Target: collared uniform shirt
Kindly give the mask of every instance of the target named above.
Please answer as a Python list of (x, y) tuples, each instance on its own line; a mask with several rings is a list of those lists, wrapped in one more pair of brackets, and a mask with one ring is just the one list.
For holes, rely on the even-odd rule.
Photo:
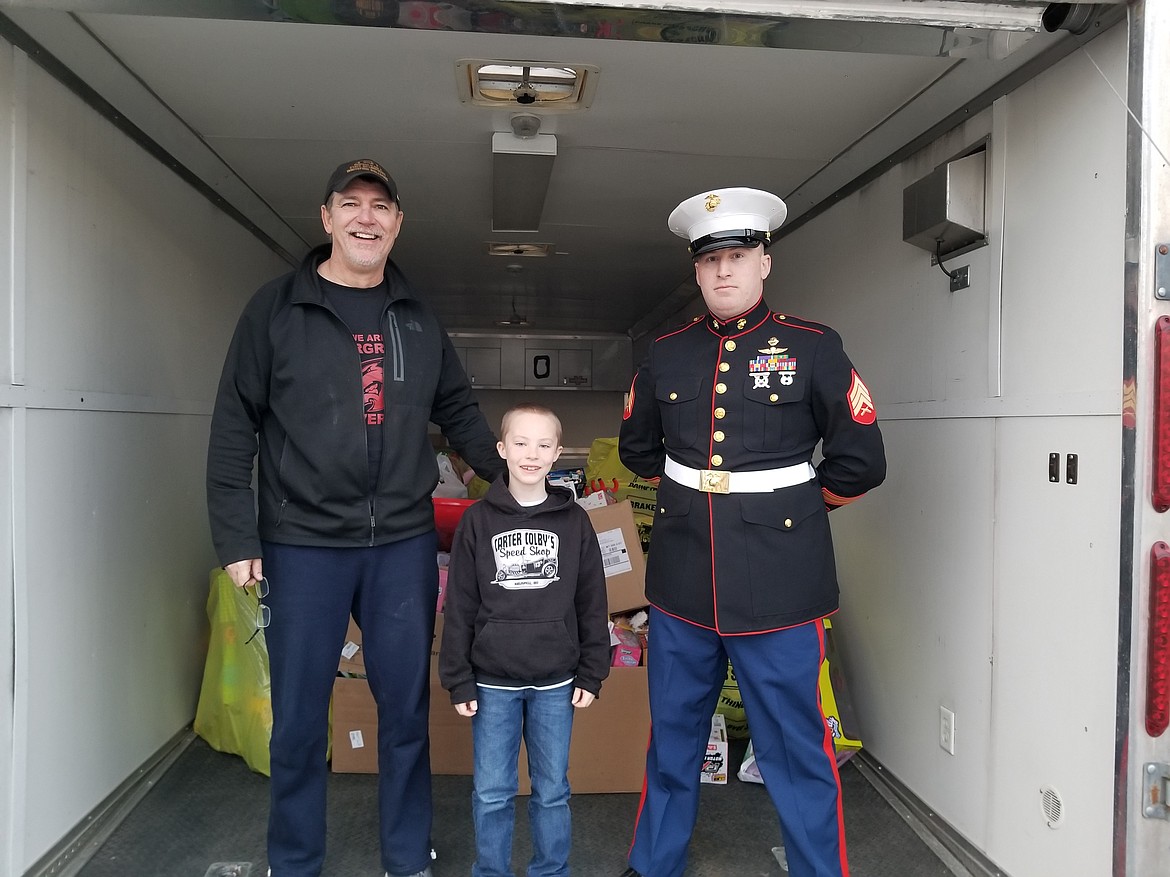
[(827, 326), (772, 312), (762, 299), (752, 309), (725, 322), (708, 315), (654, 341), (632, 384), (619, 439), (619, 456), (630, 470), (646, 478), (662, 476), (666, 454), (688, 468), (733, 472), (767, 470), (810, 462), (819, 443), (822, 457), (811, 481), (765, 493), (704, 493), (661, 477), (647, 569), (647, 599), (664, 612), (726, 634), (765, 632), (827, 616), (838, 608), (838, 589), (827, 510), (852, 502), (885, 479), (885, 455), (872, 396), (843, 350), (840, 336)]

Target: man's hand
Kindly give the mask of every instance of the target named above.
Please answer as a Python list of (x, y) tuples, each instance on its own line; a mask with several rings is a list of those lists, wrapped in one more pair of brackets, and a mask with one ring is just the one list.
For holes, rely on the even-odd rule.
[(224, 567), (236, 586), (242, 588), (263, 578), (262, 558), (251, 558), (231, 563)]
[(595, 698), (593, 694), (581, 688), (575, 688), (573, 696), (572, 704), (574, 708), (585, 708), (591, 705)]
[(469, 702), (459, 703), (454, 705), (456, 712), (460, 715), (466, 717), (471, 717), (475, 715), (478, 709), (478, 702), (475, 700)]

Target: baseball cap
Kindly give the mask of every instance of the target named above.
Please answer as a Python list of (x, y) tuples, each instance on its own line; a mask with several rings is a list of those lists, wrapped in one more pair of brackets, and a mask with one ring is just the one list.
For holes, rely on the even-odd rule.
[(358, 159), (344, 162), (335, 169), (329, 178), (322, 203), (327, 204), (331, 195), (346, 188), (353, 180), (364, 177), (371, 179), (382, 184), (387, 190), (390, 197), (396, 204), (401, 205), (396, 184), (393, 179), (381, 165), (371, 159)]

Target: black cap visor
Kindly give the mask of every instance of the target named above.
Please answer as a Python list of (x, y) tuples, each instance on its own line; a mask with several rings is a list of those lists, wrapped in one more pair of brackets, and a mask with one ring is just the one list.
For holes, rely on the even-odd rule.
[(338, 166), (328, 180), (322, 204), (328, 205), (333, 194), (341, 192), (358, 178), (366, 178), (382, 186), (386, 191), (391, 200), (401, 207), (401, 203), (395, 182), (380, 164), (370, 159), (358, 159)]
[(758, 245), (768, 246), (772, 240), (769, 232), (750, 229), (734, 229), (718, 232), (704, 236), (690, 243), (689, 247), (692, 257), (696, 257), (704, 253), (719, 249), (735, 247), (747, 247), (752, 248)]
[(351, 183), (358, 179), (365, 179), (380, 185), (386, 192), (388, 196), (395, 204), (400, 206), (400, 202), (396, 193), (385, 180), (372, 173), (354, 173), (342, 178), (334, 183), (326, 195), (324, 203), (328, 203), (333, 195), (345, 190)]

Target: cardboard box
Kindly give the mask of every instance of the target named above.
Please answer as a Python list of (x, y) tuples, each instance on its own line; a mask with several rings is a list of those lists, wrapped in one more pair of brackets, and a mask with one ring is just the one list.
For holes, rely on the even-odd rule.
[(352, 616), (349, 623), (339, 662), (339, 673), (356, 676), (365, 676), (364, 655), (362, 648), (362, 634)]
[(600, 697), (589, 708), (575, 711), (570, 754), (569, 780), (573, 794), (641, 792), (644, 783), (646, 753), (650, 732), (650, 721), (646, 667), (614, 667), (603, 685)]
[[(350, 678), (339, 676), (334, 682), (332, 712), (332, 730), (333, 738), (332, 771), (339, 773), (377, 773), (377, 716), (376, 705), (362, 667), (362, 675)], [(471, 720), (456, 713), (447, 691), (441, 687), (438, 674), (438, 652), (441, 642), (443, 618), (440, 614), (436, 620), (436, 631), (431, 650), (429, 728), (432, 775), (470, 775), (473, 770), (473, 754)], [(529, 794), (526, 757), (522, 747), (521, 752), (519, 794)], [(346, 643), (355, 643), (359, 648), (355, 658), (360, 655), (360, 632), (352, 622)], [(352, 659), (342, 665), (358, 666), (357, 661)]]
[[(650, 727), (646, 666), (614, 667), (602, 688), (601, 697), (587, 709), (575, 711), (569, 775), (573, 793), (641, 792)], [(587, 511), (599, 539), (606, 565), (609, 612), (617, 613), (645, 607), (645, 562), (629, 500)], [(365, 678), (339, 678), (335, 682), (333, 712), (333, 771), (338, 772), (377, 772), (376, 708)], [(471, 720), (456, 713), (438, 678), (437, 657), (441, 642), (443, 615), (437, 617), (430, 672), (430, 749), (433, 775), (471, 775), (473, 768)], [(361, 632), (351, 618), (339, 667), (340, 673), (365, 676)], [(518, 794), (530, 793), (526, 755), (521, 745)]]
[[(639, 792), (642, 788), (650, 726), (646, 667), (622, 667), (612, 669), (599, 698), (587, 709), (575, 711), (571, 744), (569, 778), (574, 794)], [(338, 677), (335, 681), (333, 707), (333, 771), (341, 773), (377, 773), (377, 717), (375, 704), (366, 679)], [(442, 621), (440, 617), (432, 653), (430, 677), (430, 745), (432, 773), (438, 775), (471, 775), (473, 768), (471, 720), (457, 714), (439, 680), (437, 666)], [(522, 744), (518, 769), (520, 795), (530, 793), (526, 753)]]
[(586, 509), (590, 509), (603, 507), (609, 504), (606, 498), (607, 494), (605, 491), (595, 491), (577, 499), (577, 504)]
[(587, 510), (602, 549), (610, 614), (643, 607), (647, 604), (645, 593), (645, 562), (630, 502), (626, 500), (615, 504)]
[(376, 706), (366, 679), (338, 677), (334, 683), (332, 709), (332, 771), (340, 773), (377, 773), (377, 719)]
[[(640, 792), (643, 786), (646, 750), (650, 732), (646, 667), (613, 668), (602, 688), (601, 696), (588, 708), (575, 711), (570, 750), (569, 780), (573, 794)], [(437, 675), (432, 674), (431, 733), (432, 774), (469, 775), (473, 772), (473, 755), (470, 720), (458, 715), (450, 703), (448, 694), (438, 686)], [(518, 763), (519, 795), (530, 794), (526, 752), (522, 742)]]
[(701, 783), (722, 784), (727, 784), (728, 746), (728, 735), (724, 718), (721, 714), (717, 713), (712, 716), (711, 731), (704, 758), (701, 776)]

